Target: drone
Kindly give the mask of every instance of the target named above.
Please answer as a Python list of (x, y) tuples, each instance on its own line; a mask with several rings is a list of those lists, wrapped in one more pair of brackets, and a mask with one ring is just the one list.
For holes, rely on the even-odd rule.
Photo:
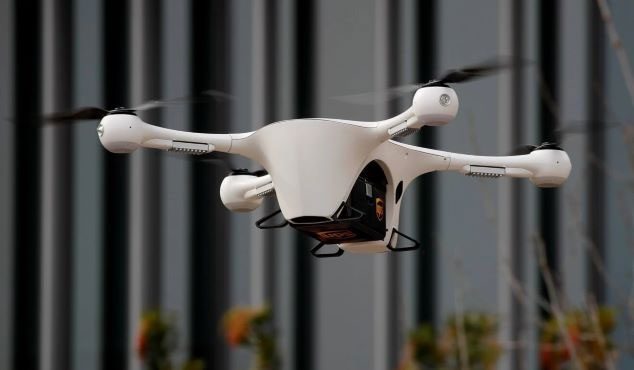
[(469, 176), (526, 178), (540, 188), (558, 187), (566, 181), (571, 171), (571, 162), (566, 152), (555, 143), (544, 143), (538, 146), (523, 146), (519, 152), (509, 156), (481, 156), (448, 152), (406, 144), (395, 140), (419, 131), (424, 126), (443, 126), (457, 117), (459, 101), (456, 91), (449, 85), (485, 76), (500, 68), (500, 65), (482, 65), (473, 67), (447, 71), (441, 78), (414, 86), (415, 92), (411, 106), (394, 117), (376, 122), (366, 122), (326, 118), (291, 119), (272, 123), (252, 132), (223, 134), (201, 133), (174, 130), (148, 124), (136, 115), (137, 111), (156, 107), (151, 104), (131, 109), (121, 108), (106, 110), (99, 108), (85, 108), (69, 113), (59, 113), (49, 117), (56, 120), (85, 119), (100, 119), (97, 129), (99, 139), (104, 148), (113, 153), (130, 153), (142, 147), (195, 155), (219, 152), (240, 155), (260, 164), (264, 171), (234, 170), (225, 177), (220, 186), (220, 197), (226, 209), (236, 212), (251, 212), (258, 208), (266, 197), (275, 196), (280, 209), (256, 221), (257, 228), (268, 229), (289, 226), (317, 240), (318, 244), (310, 252), (317, 257), (339, 257), (346, 251), (364, 253), (416, 250), (421, 243), (399, 230), (399, 217), (403, 194), (416, 177), (435, 171), (453, 171)]

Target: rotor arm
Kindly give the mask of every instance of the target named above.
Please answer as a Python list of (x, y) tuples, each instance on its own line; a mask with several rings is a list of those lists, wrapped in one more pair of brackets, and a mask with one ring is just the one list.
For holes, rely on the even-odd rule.
[(394, 117), (378, 122), (375, 131), (380, 141), (385, 141), (397, 137), (405, 135), (421, 128), (423, 124), (416, 116), (411, 108)]
[(436, 151), (429, 151), (450, 158), (449, 165), (446, 170), (459, 172), (469, 176), (490, 177), (494, 178), (501, 177), (529, 178), (534, 184), (540, 187), (552, 187), (561, 185), (569, 176), (571, 169), (571, 162), (565, 151), (561, 150), (543, 149), (545, 150), (537, 150), (525, 155), (503, 156), (482, 156)]
[(250, 135), (250, 133), (242, 134), (213, 134), (189, 132), (169, 129), (148, 124), (135, 115), (125, 114), (113, 114), (103, 118), (99, 125), (98, 130), (102, 145), (111, 152), (118, 153), (129, 153), (140, 147), (183, 152), (189, 154), (202, 154), (214, 151), (231, 152), (233, 141)]
[(231, 136), (220, 134), (209, 134), (189, 132), (162, 128), (145, 123), (144, 132), (144, 139), (140, 146), (147, 148), (151, 148), (164, 150), (188, 152), (195, 154), (215, 151), (228, 152), (231, 147)]
[(518, 178), (527, 178), (536, 185), (540, 187), (550, 187), (562, 185), (571, 173), (571, 162), (565, 151), (552, 149), (535, 150), (527, 155), (503, 156), (481, 156), (441, 151), (390, 141), (395, 146), (400, 147), (396, 152), (399, 158), (393, 167), (402, 172), (402, 177), (410, 179), (431, 171), (455, 171), (465, 175), (495, 178), (504, 176)]
[(404, 112), (394, 117), (376, 123), (376, 131), (380, 141), (384, 141), (398, 137), (405, 137), (419, 130), (423, 125), (430, 126), (441, 126), (447, 124), (455, 118), (458, 112), (459, 104), (457, 93), (452, 88), (442, 85), (429, 85), (431, 86), (422, 87), (417, 90), (413, 98), (412, 105)]

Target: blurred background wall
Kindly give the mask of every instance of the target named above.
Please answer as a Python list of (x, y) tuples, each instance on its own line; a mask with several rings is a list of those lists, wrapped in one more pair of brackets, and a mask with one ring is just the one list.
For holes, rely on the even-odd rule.
[[(500, 315), (499, 337), (507, 344), (499, 369), (536, 369), (539, 303), (550, 300), (535, 257), (542, 241), (562, 304), (570, 308), (585, 305), (589, 296), (619, 311), (615, 340), (622, 346), (616, 368), (631, 369), (634, 216), (632, 140), (627, 126), (604, 128), (632, 121), (634, 104), (595, 1), (321, 0), (235, 1), (120, 0), (0, 0), (0, 356), (0, 369), (140, 369), (133, 347), (139, 318), (144, 311), (157, 308), (176, 315), (181, 345), (178, 355), (202, 357), (210, 369), (247, 369), (249, 353), (227, 348), (219, 329), (220, 315), (233, 305), (272, 305), (285, 369), (395, 369), (409, 330), (426, 321), (440, 325), (449, 315), (467, 311), (484, 311)], [(422, 251), (379, 255), (345, 255), (340, 259), (316, 260), (308, 252), (313, 243), (292, 230), (260, 231), (252, 223), (276, 207), (274, 199), (253, 214), (231, 214), (219, 201), (218, 188), (226, 169), (148, 150), (120, 156), (106, 152), (97, 141), (96, 122), (61, 125), (41, 124), (44, 113), (86, 105), (113, 107), (135, 105), (147, 100), (189, 95), (212, 89), (229, 93), (234, 98), (174, 106), (142, 115), (146, 121), (170, 128), (222, 133), (250, 131), (277, 120), (314, 116), (362, 120), (383, 119), (408, 107), (412, 97), (367, 106), (344, 103), (332, 97), (428, 80), (446, 70), (498, 56), (512, 56), (525, 65), (491, 78), (456, 87), (462, 104), (458, 119), (444, 128), (426, 128), (407, 141), (433, 148), (486, 155), (505, 154), (519, 144), (559, 140), (574, 162), (571, 177), (560, 190), (539, 190), (526, 181), (483, 180), (452, 174), (426, 174), (406, 193), (402, 228), (423, 242)], [(609, 1), (626, 55), (634, 51), (634, 2)], [(230, 165), (258, 169), (257, 164), (233, 157)]]

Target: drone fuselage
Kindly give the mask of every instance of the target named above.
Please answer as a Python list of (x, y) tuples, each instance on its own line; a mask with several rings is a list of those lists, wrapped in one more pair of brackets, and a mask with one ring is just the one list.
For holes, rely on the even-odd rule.
[(558, 186), (566, 180), (571, 170), (570, 160), (563, 150), (537, 150), (527, 155), (495, 157), (466, 155), (433, 150), (400, 143), (391, 139), (418, 130), (422, 125), (441, 125), (450, 121), (457, 115), (458, 99), (453, 89), (441, 86), (420, 89), (415, 95), (412, 107), (396, 117), (376, 122), (361, 122), (322, 118), (286, 120), (267, 125), (256, 131), (242, 134), (206, 134), (176, 131), (153, 126), (130, 114), (113, 114), (105, 117), (100, 124), (100, 141), (111, 152), (130, 152), (140, 147), (182, 151), (194, 154), (219, 151), (241, 155), (261, 164), (269, 174), (264, 176), (228, 176), (221, 186), (221, 198), (228, 209), (236, 211), (251, 211), (260, 205), (262, 197), (275, 192), (283, 217), (291, 224), (309, 219), (332, 221), (346, 202), (357, 179), (364, 168), (373, 162), (379, 165), (387, 181), (385, 188), (384, 213), (386, 230), (384, 239), (350, 243), (339, 242), (340, 249), (358, 252), (383, 252), (397, 243), (400, 206), (406, 189), (415, 178), (428, 172), (449, 170), (471, 175), (498, 177), (502, 176), (530, 178), (537, 186)]

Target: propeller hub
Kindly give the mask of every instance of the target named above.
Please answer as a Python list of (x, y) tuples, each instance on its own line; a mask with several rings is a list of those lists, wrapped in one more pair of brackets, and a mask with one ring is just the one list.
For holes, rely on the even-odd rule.
[(428, 87), (449, 87), (447, 84), (442, 81), (438, 80), (430, 80), (430, 81), (422, 85), (421, 84), (421, 88)]
[(235, 169), (232, 169), (232, 170), (229, 175), (231, 176), (238, 175), (250, 175), (250, 171), (248, 169), (244, 168), (239, 168)]
[(121, 114), (135, 115), (136, 117), (136, 110), (123, 107), (118, 107), (114, 109), (110, 111), (109, 111), (108, 115)]
[(260, 177), (265, 175), (269, 173), (265, 170), (249, 171), (248, 169), (244, 168), (239, 168), (235, 169), (232, 169), (232, 170), (229, 175), (229, 176), (242, 175), (247, 175), (259, 177)]
[(563, 151), (563, 149), (559, 144), (552, 142), (544, 142), (536, 148), (534, 149), (537, 150), (546, 150), (544, 149), (553, 150), (558, 150)]

